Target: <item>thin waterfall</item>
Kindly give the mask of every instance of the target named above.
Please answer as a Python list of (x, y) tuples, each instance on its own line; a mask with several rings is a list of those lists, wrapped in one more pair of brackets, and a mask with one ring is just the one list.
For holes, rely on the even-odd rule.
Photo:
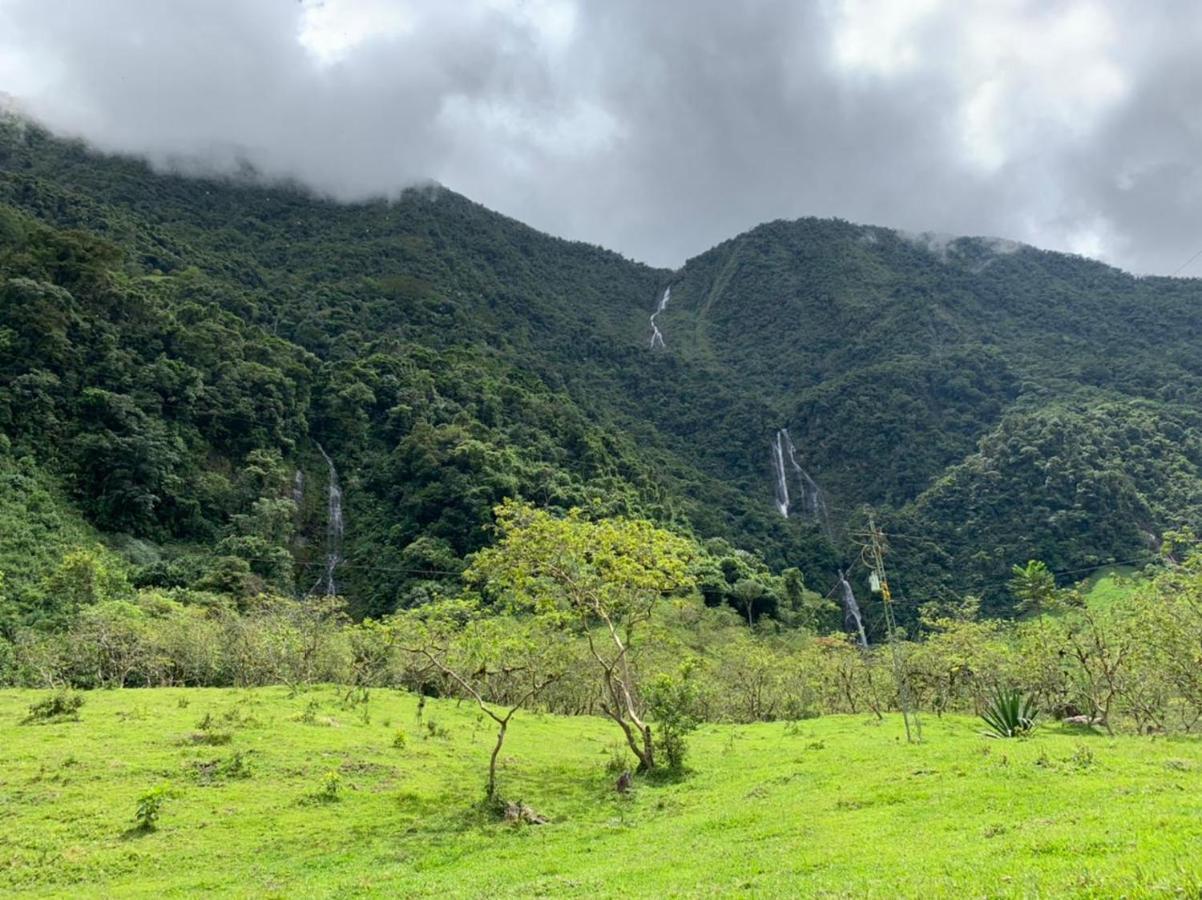
[(344, 531), (344, 521), (342, 503), (342, 493), (335, 465), (319, 442), (317, 447), (328, 467), (327, 539), (326, 544), (325, 570), (313, 592), (321, 591), (328, 597), (336, 594), (335, 570), (342, 561), (342, 547)]
[(797, 452), (786, 428), (780, 428), (772, 445), (772, 459), (775, 478), (775, 501), (779, 512), (785, 517), (789, 517), (792, 502), (788, 486), (788, 474), (792, 473), (796, 482), (797, 494), (800, 499), (800, 511), (807, 518), (821, 526), (829, 540), (832, 536), (828, 512), (821, 489), (811, 476), (802, 468), (797, 458)]
[(861, 610), (851, 585), (846, 578), (844, 571), (839, 570), (839, 578), (844, 616), (844, 627), (846, 631), (855, 633), (861, 647), (867, 647), (868, 643), (863, 625)]
[(657, 325), (656, 320), (657, 316), (665, 310), (669, 302), (671, 294), (671, 289), (669, 285), (665, 290), (658, 303), (654, 312), (650, 318), (650, 322), (652, 329), (652, 334), (650, 340), (650, 349), (663, 348), (665, 347), (663, 336)]
[(305, 480), (303, 471), (299, 468), (295, 471), (292, 486), (291, 497), (294, 503), (299, 509), (303, 503)]
[(790, 502), (785, 464), (785, 452), (782, 437), (785, 433), (783, 429), (777, 433), (772, 449), (772, 458), (775, 477), (775, 500), (777, 508), (781, 515), (788, 519)]
[(782, 458), (786, 456), (799, 486), (801, 499), (801, 510), (804, 515), (821, 526), (828, 540), (834, 540), (828, 510), (821, 489), (808, 472), (803, 469), (798, 461), (796, 448), (791, 440), (787, 428), (782, 428), (778, 433), (778, 445), (783, 449)]

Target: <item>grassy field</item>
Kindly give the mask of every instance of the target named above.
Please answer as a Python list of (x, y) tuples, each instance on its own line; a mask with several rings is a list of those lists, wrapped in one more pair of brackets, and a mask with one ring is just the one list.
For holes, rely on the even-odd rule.
[[(76, 722), (19, 724), (38, 692), (0, 691), (0, 891), (65, 896), (171, 896), (203, 892), (236, 896), (836, 896), (1199, 896), (1202, 883), (1202, 744), (1193, 740), (1073, 734), (1048, 725), (1027, 741), (987, 740), (974, 720), (926, 718), (924, 745), (906, 746), (899, 721), (849, 717), (735, 727), (706, 726), (693, 737), (692, 774), (676, 782), (637, 785), (630, 797), (617, 796), (606, 768), (617, 734), (605, 721), (519, 714), (503, 755), (502, 789), (551, 818), (543, 826), (505, 825), (478, 808), (492, 731), (469, 706), (432, 700), (419, 724), (414, 697), (376, 690), (366, 704), (345, 704), (342, 692), (327, 686), (292, 695), (284, 688), (252, 690), (163, 689), (90, 692)], [(139, 795), (164, 782), (172, 785), (156, 830), (142, 832), (133, 821)]]
[(1139, 570), (1132, 567), (1120, 567), (1112, 566), (1099, 570), (1080, 585), (1087, 603), (1093, 608), (1101, 610), (1125, 598), (1145, 585), (1146, 581), (1140, 574)]

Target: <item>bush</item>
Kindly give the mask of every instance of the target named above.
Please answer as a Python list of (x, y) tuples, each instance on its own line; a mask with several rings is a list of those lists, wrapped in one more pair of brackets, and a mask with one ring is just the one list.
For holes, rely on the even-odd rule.
[(245, 753), (240, 750), (223, 759), (218, 758), (206, 761), (197, 761), (193, 764), (194, 772), (197, 782), (202, 785), (209, 785), (232, 779), (243, 779), (250, 778), (252, 773)]
[(1035, 728), (1035, 720), (1038, 714), (1032, 698), (1023, 696), (1019, 691), (1004, 691), (998, 690), (989, 702), (981, 716), (990, 729), (988, 736), (1003, 738), (1022, 736), (1030, 733)]
[(164, 783), (148, 790), (139, 796), (134, 818), (137, 829), (146, 832), (155, 830), (164, 803), (171, 796), (171, 789), (169, 785)]
[(658, 727), (655, 733), (656, 750), (666, 758), (669, 770), (680, 772), (683, 768), (687, 749), (685, 737), (697, 727), (699, 720), (697, 714), (698, 688), (691, 676), (695, 666), (690, 662), (686, 662), (675, 675), (662, 673), (653, 678), (644, 688), (644, 697), (649, 712)]
[(84, 697), (80, 694), (70, 690), (61, 690), (30, 705), (27, 716), (22, 720), (23, 724), (56, 722), (57, 721), (79, 721), (79, 710), (84, 702)]
[(339, 800), (339, 792), (341, 784), (341, 776), (336, 770), (329, 770), (323, 776), (318, 789), (313, 795), (313, 799), (319, 802), (327, 803)]

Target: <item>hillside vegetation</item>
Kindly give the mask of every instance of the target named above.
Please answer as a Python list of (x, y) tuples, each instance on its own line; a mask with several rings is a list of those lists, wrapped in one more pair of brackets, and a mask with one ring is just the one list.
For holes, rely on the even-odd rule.
[[(902, 623), (914, 628), (922, 602), (977, 593), (991, 615), (1015, 612), (1005, 584), (1011, 565), (1042, 558), (1067, 581), (1103, 564), (1148, 562), (1163, 530), (1197, 522), (1202, 495), (1202, 364), (1197, 281), (1134, 277), (1088, 260), (985, 239), (939, 240), (835, 221), (772, 222), (722, 244), (673, 272), (652, 269), (598, 248), (549, 238), (437, 186), (410, 189), (389, 200), (343, 206), (250, 174), (218, 180), (157, 173), (138, 161), (103, 156), (10, 118), (0, 128), (0, 471), (8, 472), (0, 518), (20, 523), (31, 503), (75, 547), (104, 542), (135, 586), (214, 591), (245, 599), (266, 590), (302, 594), (322, 582), (327, 557), (329, 456), (342, 489), (345, 528), (335, 586), (357, 616), (383, 615), (453, 589), (470, 555), (488, 544), (493, 507), (512, 496), (549, 508), (648, 519), (703, 542), (728, 575), (706, 598), (739, 606), (733, 586), (749, 572), (798, 568), (819, 595), (837, 589), (837, 570), (853, 566), (866, 503), (896, 538), (893, 557)], [(9, 630), (52, 617), (44, 585), (56, 562), (44, 547), (21, 564), (6, 563)], [(801, 474), (790, 468), (791, 516), (778, 512), (773, 442), (785, 427), (796, 445), (795, 461), (820, 490), (822, 514), (804, 511)], [(649, 315), (670, 285), (671, 299), (657, 320), (666, 346), (651, 350)], [(787, 598), (768, 589), (754, 614), (772, 614)]]

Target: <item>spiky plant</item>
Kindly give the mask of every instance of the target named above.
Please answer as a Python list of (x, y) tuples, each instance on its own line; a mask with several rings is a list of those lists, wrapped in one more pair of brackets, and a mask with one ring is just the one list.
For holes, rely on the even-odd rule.
[(1027, 735), (1033, 730), (1038, 713), (1032, 697), (1028, 696), (1024, 697), (1020, 691), (1005, 691), (998, 689), (990, 700), (981, 716), (990, 729), (986, 734), (991, 737), (1006, 738)]

